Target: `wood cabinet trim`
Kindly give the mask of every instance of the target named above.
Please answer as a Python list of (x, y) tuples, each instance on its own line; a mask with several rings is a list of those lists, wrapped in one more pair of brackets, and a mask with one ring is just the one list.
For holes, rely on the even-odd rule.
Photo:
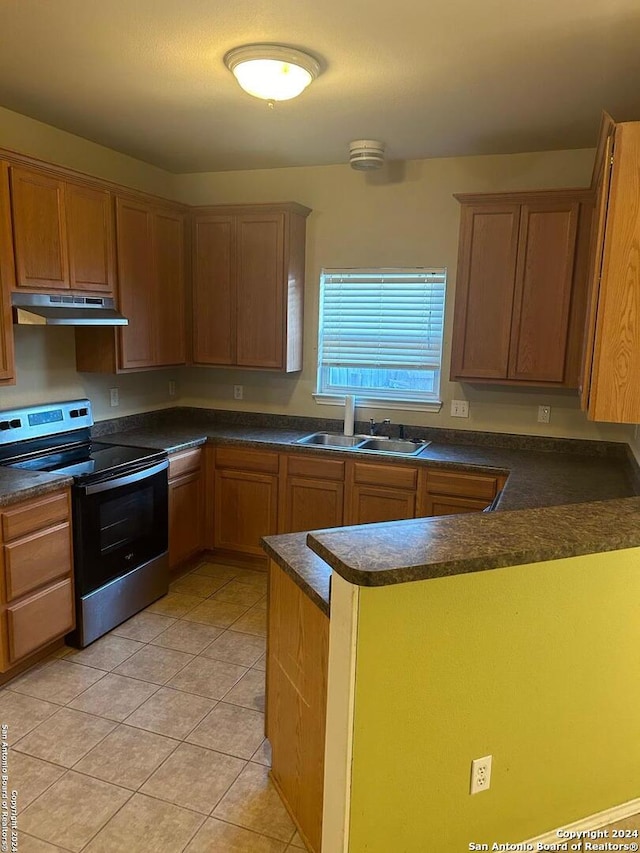
[(577, 188), (560, 188), (554, 189), (508, 192), (470, 193), (454, 193), (453, 197), (463, 205), (490, 205), (503, 203), (507, 204), (546, 203), (554, 202), (563, 203), (570, 201), (592, 203), (594, 196), (593, 189)]
[(296, 214), (306, 218), (312, 211), (310, 208), (296, 202), (284, 202), (280, 203), (252, 203), (246, 204), (193, 206), (189, 209), (196, 217), (209, 216), (235, 216), (241, 214), (261, 215), (285, 212)]
[(15, 383), (15, 361), (11, 303), (10, 292), (16, 288), (16, 276), (14, 256), (9, 183), (9, 165), (5, 162), (0, 162), (0, 383)]
[(69, 181), (79, 186), (84, 186), (88, 188), (106, 190), (132, 200), (142, 200), (160, 207), (179, 208), (186, 213), (194, 208), (190, 206), (161, 196), (127, 187), (123, 185), (64, 166), (50, 163), (10, 149), (0, 148), (0, 159), (5, 160), (11, 165), (23, 168), (36, 170), (52, 178)]

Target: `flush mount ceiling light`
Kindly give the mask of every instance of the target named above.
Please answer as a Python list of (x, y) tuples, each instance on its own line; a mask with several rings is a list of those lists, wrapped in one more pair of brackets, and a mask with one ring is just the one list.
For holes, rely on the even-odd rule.
[(282, 101), (297, 97), (320, 74), (320, 66), (317, 60), (305, 52), (287, 46), (268, 44), (254, 44), (231, 49), (224, 57), (224, 63), (234, 75), (242, 89), (255, 97), (270, 101)]

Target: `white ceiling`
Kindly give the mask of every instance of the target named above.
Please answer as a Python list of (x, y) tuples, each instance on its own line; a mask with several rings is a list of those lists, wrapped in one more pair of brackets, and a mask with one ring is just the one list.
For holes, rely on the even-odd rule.
[[(391, 160), (594, 146), (602, 107), (621, 120), (640, 117), (640, 3), (636, 0), (316, 0), (4, 0), (0, 5), (0, 104), (175, 172), (262, 168), (347, 162), (349, 140), (365, 137), (385, 140)], [(307, 49), (322, 61), (325, 71), (299, 99), (276, 105), (274, 110), (241, 91), (221, 60), (228, 49), (251, 42), (280, 42)]]

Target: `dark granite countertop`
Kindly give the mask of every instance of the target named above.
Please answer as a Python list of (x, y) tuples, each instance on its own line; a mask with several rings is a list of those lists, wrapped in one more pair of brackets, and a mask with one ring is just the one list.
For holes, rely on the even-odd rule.
[(70, 476), (36, 472), (0, 467), (0, 507), (35, 498), (71, 485), (74, 479)]
[(262, 540), (266, 552), (296, 583), (328, 617), (330, 613), (330, 581), (332, 568), (306, 545), (307, 533), (295, 533), (268, 537)]
[(378, 586), (435, 578), (640, 546), (640, 497), (592, 502), (514, 511), (418, 519), (308, 533), (307, 545), (349, 582), (363, 586)]
[[(101, 440), (178, 451), (210, 441), (220, 445), (238, 444), (261, 449), (293, 450), (313, 456), (356, 458), (406, 465), (427, 465), (462, 470), (510, 474), (495, 512), (395, 522), (312, 532), (271, 536), (264, 540), (265, 550), (328, 615), (330, 573), (333, 568), (351, 582), (362, 585), (379, 585), (464, 572), (621, 547), (634, 540), (634, 525), (638, 532), (636, 544), (640, 544), (640, 499), (620, 500), (640, 493), (635, 484), (638, 469), (630, 462), (627, 445), (514, 436), (501, 437), (508, 446), (495, 446), (493, 437), (479, 433), (477, 445), (470, 434), (450, 433), (459, 443), (448, 443), (449, 433), (434, 430), (434, 441), (417, 457), (390, 456), (349, 450), (334, 451), (296, 445), (295, 440), (321, 427), (306, 423), (299, 429), (282, 428), (287, 421), (280, 418), (277, 426), (216, 423), (192, 412), (172, 423), (137, 425), (135, 429), (101, 435)], [(604, 534), (618, 515), (626, 520), (627, 528), (619, 527), (617, 538)]]
[[(262, 449), (292, 450), (312, 456), (322, 455), (326, 458), (360, 458), (380, 463), (386, 461), (404, 465), (431, 465), (440, 468), (510, 474), (496, 509), (519, 509), (632, 496), (637, 493), (632, 480), (632, 471), (625, 452), (626, 445), (611, 449), (609, 454), (581, 454), (574, 451), (581, 443), (576, 441), (571, 452), (558, 452), (445, 443), (434, 441), (417, 457), (373, 453), (351, 450), (332, 451), (296, 444), (297, 439), (306, 435), (308, 431), (277, 428), (211, 424), (204, 422), (191, 425), (155, 426), (99, 436), (100, 440), (166, 450), (170, 453), (201, 445), (208, 441), (221, 445), (237, 444)], [(591, 449), (592, 442), (583, 442)]]

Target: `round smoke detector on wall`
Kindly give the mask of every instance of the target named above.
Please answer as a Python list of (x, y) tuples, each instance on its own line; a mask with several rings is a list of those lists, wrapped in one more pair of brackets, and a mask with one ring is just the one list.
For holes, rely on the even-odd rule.
[(352, 141), (349, 146), (350, 152), (350, 163), (351, 167), (357, 170), (370, 170), (379, 168), (384, 164), (385, 143), (375, 140), (361, 139)]

